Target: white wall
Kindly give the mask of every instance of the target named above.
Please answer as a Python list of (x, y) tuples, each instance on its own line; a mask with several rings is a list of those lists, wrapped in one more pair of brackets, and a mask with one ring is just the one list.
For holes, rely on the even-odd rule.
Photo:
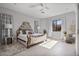
[(40, 19), (39, 22), (40, 27), (39, 32), (42, 33), (43, 33), (43, 30), (47, 29), (47, 22), (46, 24), (47, 20), (45, 19)]
[(5, 8), (0, 7), (0, 13), (5, 13), (9, 14), (13, 16), (13, 31), (14, 37), (16, 35), (16, 31), (22, 23), (24, 21), (30, 22), (32, 28), (34, 31), (34, 23), (33, 25), (34, 21), (34, 20), (38, 20), (39, 19), (34, 19), (31, 17), (29, 17), (25, 15), (12, 10)]
[(59, 39), (63, 39), (63, 32), (66, 31), (68, 32), (66, 33), (70, 33), (71, 29), (70, 31), (71, 24), (74, 24), (74, 28), (76, 25), (76, 21), (75, 12), (71, 12), (69, 13), (63, 14), (55, 17), (54, 16), (52, 20), (54, 20), (54, 18), (59, 18), (63, 20), (62, 28), (61, 32), (53, 32), (52, 30), (52, 36), (57, 39), (58, 38)]
[[(31, 17), (29, 17), (25, 15), (14, 11), (9, 9), (4, 8), (0, 8), (0, 12), (3, 13), (7, 13), (13, 15), (13, 32), (15, 36), (16, 32), (16, 31), (22, 23), (23, 21), (27, 21), (30, 22), (31, 25), (33, 30), (34, 30), (34, 23), (33, 25), (34, 21), (34, 20), (38, 20), (39, 21), (40, 28), (39, 32), (43, 32), (44, 29), (46, 29), (49, 35), (50, 36), (54, 38), (60, 38), (61, 40), (62, 34), (61, 32), (52, 32), (52, 26), (51, 28), (52, 24), (52, 20), (57, 19), (55, 18), (60, 18), (64, 20), (66, 20), (67, 25), (66, 23), (67, 27), (68, 28), (69, 28), (69, 24), (75, 24), (75, 19), (74, 21), (75, 17), (75, 13), (73, 12), (68, 13), (56, 16), (54, 16), (50, 18), (49, 18), (44, 19), (46, 18), (42, 19), (39, 20), (40, 19), (35, 19)], [(65, 26), (65, 22), (62, 27), (62, 32), (66, 29)], [(68, 29), (67, 30), (68, 32)], [(61, 34), (61, 35), (60, 36), (60, 34)]]
[[(71, 24), (75, 24), (73, 25), (76, 26), (76, 19), (75, 12), (73, 11), (68, 13), (67, 13), (55, 16), (51, 17), (52, 18), (40, 19), (41, 23), (40, 27), (41, 25), (41, 29), (39, 30), (43, 31), (43, 29), (46, 29), (48, 33), (48, 36), (56, 39), (63, 39), (63, 32), (66, 30), (69, 34), (71, 30), (70, 31)], [(53, 32), (52, 29), (52, 20), (58, 19), (58, 18), (62, 20), (63, 20), (62, 28), (61, 32)]]
[(77, 5), (76, 10), (77, 8), (76, 12), (77, 16), (77, 29), (76, 27), (77, 31), (76, 32), (77, 36), (75, 37), (77, 37), (76, 42), (76, 55), (78, 55), (79, 57), (79, 5)]

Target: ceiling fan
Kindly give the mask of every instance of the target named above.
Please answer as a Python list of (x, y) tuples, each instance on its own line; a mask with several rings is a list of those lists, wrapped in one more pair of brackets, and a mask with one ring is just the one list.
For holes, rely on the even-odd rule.
[(46, 3), (36, 3), (38, 4), (30, 5), (30, 8), (33, 8), (41, 6), (43, 8), (48, 9), (50, 8), (48, 8)]
[(30, 8), (33, 8), (41, 6), (42, 8), (41, 7), (40, 11), (42, 14), (47, 14), (47, 10), (49, 9), (46, 3), (39, 3), (37, 4), (31, 5)]

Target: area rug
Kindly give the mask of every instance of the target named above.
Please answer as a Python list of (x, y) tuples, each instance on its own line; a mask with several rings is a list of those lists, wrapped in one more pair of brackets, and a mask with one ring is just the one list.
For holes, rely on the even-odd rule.
[(0, 46), (0, 56), (12, 56), (26, 50), (26, 47), (21, 44), (17, 42), (9, 45), (6, 45)]
[(48, 39), (46, 41), (40, 44), (39, 45), (39, 46), (50, 49), (55, 46), (55, 45), (59, 42), (54, 40)]

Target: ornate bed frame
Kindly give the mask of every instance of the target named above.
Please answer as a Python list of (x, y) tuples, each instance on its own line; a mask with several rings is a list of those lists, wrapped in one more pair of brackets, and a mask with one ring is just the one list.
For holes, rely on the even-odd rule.
[[(25, 47), (30, 48), (32, 46), (36, 45), (36, 44), (42, 43), (44, 40), (46, 40), (46, 36), (47, 36), (46, 32), (44, 31), (44, 34), (43, 35), (32, 36), (32, 33), (28, 33), (28, 35), (27, 35), (27, 41), (25, 41), (19, 38), (18, 37), (20, 33), (20, 31), (27, 31), (29, 29), (29, 27), (31, 27), (28, 22), (23, 22), (23, 23), (20, 27), (16, 32), (17, 41), (24, 45)], [(30, 26), (28, 27), (26, 24), (26, 23)], [(32, 29), (30, 28), (30, 30)], [(26, 28), (25, 28), (26, 27)], [(28, 27), (28, 28), (27, 27)]]

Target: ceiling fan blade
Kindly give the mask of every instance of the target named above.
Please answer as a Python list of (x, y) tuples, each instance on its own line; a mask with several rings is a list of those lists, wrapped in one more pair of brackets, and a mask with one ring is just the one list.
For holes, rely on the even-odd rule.
[(48, 4), (43, 4), (46, 6), (43, 6), (47, 9), (49, 9), (47, 5)]
[(40, 3), (41, 7), (45, 8), (46, 9), (50, 9), (48, 8), (46, 3)]
[(30, 5), (30, 8), (32, 8), (40, 6), (46, 9), (50, 9), (48, 8), (46, 3), (38, 3), (36, 4)]

